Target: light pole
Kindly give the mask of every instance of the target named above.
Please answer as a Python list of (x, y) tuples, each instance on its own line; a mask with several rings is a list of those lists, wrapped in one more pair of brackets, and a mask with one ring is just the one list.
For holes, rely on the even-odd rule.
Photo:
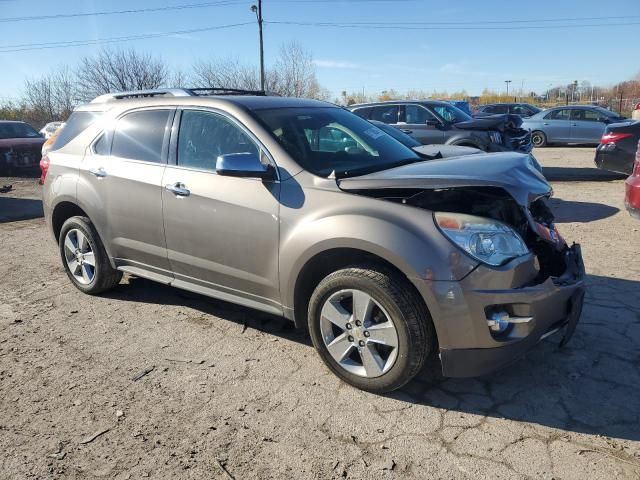
[(260, 85), (261, 91), (265, 92), (265, 80), (264, 59), (263, 36), (263, 28), (262, 5), (262, 0), (258, 0), (257, 7), (255, 4), (251, 6), (251, 11), (255, 13), (257, 18), (259, 30), (259, 36), (260, 58)]
[(509, 80), (505, 80), (506, 86), (506, 95), (508, 98), (509, 94), (509, 84), (513, 81)]

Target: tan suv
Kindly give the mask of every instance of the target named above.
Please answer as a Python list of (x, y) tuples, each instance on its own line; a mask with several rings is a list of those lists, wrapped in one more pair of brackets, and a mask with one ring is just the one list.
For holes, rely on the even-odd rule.
[(358, 115), (325, 102), (258, 95), (201, 95), (214, 92), (189, 90), (162, 90), (105, 95), (75, 110), (46, 158), (43, 197), (46, 220), (58, 243), (62, 262), (72, 283), (85, 293), (96, 294), (117, 285), (123, 272), (286, 317), (310, 332), (314, 345), (329, 368), (349, 384), (380, 393), (401, 387), (418, 372), (429, 355), (439, 353), (445, 376), (481, 375), (515, 360), (545, 336), (564, 329), (564, 343), (574, 331), (582, 307), (584, 273), (579, 246), (569, 247), (557, 232), (545, 200), (552, 191), (528, 155), (512, 153), (482, 154), (446, 160), (426, 160)]

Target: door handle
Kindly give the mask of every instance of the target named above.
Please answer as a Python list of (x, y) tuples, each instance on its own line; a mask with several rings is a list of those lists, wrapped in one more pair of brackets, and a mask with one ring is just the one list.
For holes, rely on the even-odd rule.
[(543, 125), (547, 126), (550, 124), (548, 122), (544, 122)]
[(406, 129), (401, 129), (401, 133), (402, 132), (406, 134), (412, 134), (413, 132), (412, 130)]
[(95, 176), (99, 178), (103, 178), (107, 176), (107, 173), (102, 166), (98, 168), (93, 168), (89, 169), (89, 172)]
[(190, 190), (187, 189), (182, 183), (178, 182), (176, 182), (178, 183), (165, 185), (165, 189), (170, 192), (180, 197), (185, 197), (190, 195)]

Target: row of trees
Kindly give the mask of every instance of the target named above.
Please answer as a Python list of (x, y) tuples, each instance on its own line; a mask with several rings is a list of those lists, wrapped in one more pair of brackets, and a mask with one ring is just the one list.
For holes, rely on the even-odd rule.
[[(256, 90), (260, 88), (259, 72), (255, 66), (242, 63), (236, 59), (213, 59), (196, 63), (188, 72), (171, 70), (161, 58), (132, 50), (104, 49), (94, 56), (83, 57), (75, 67), (65, 66), (43, 76), (25, 81), (23, 92), (19, 99), (0, 104), (0, 118), (25, 120), (38, 128), (48, 122), (66, 119), (75, 106), (87, 102), (104, 93), (165, 87), (194, 87), (211, 88), (220, 87)], [(312, 55), (297, 42), (283, 44), (274, 63), (265, 70), (265, 89), (281, 95), (288, 96), (329, 99), (329, 92), (318, 83)]]

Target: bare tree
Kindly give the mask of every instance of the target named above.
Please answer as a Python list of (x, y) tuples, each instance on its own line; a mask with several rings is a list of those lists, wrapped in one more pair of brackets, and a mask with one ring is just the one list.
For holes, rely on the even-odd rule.
[(80, 100), (88, 101), (101, 94), (117, 91), (139, 90), (157, 88), (165, 84), (168, 76), (168, 69), (163, 61), (148, 54), (140, 53), (132, 49), (124, 50), (103, 49), (94, 57), (82, 57), (76, 74)]
[(193, 68), (193, 74), (194, 84), (196, 87), (225, 88), (232, 88), (252, 90), (258, 90), (260, 87), (260, 81), (256, 69), (240, 63), (238, 59), (233, 59), (229, 58), (196, 63)]
[(54, 72), (37, 79), (26, 80), (22, 102), (26, 110), (29, 111), (29, 121), (37, 125), (43, 124), (50, 121), (63, 120), (67, 118), (73, 109), (76, 103), (76, 90), (74, 77), (67, 67), (63, 67)]
[(290, 43), (282, 45), (277, 59), (273, 68), (273, 78), (274, 84), (272, 88), (276, 92), (284, 96), (315, 98), (320, 98), (326, 95), (317, 80), (315, 67), (312, 54), (297, 42), (290, 42)]

